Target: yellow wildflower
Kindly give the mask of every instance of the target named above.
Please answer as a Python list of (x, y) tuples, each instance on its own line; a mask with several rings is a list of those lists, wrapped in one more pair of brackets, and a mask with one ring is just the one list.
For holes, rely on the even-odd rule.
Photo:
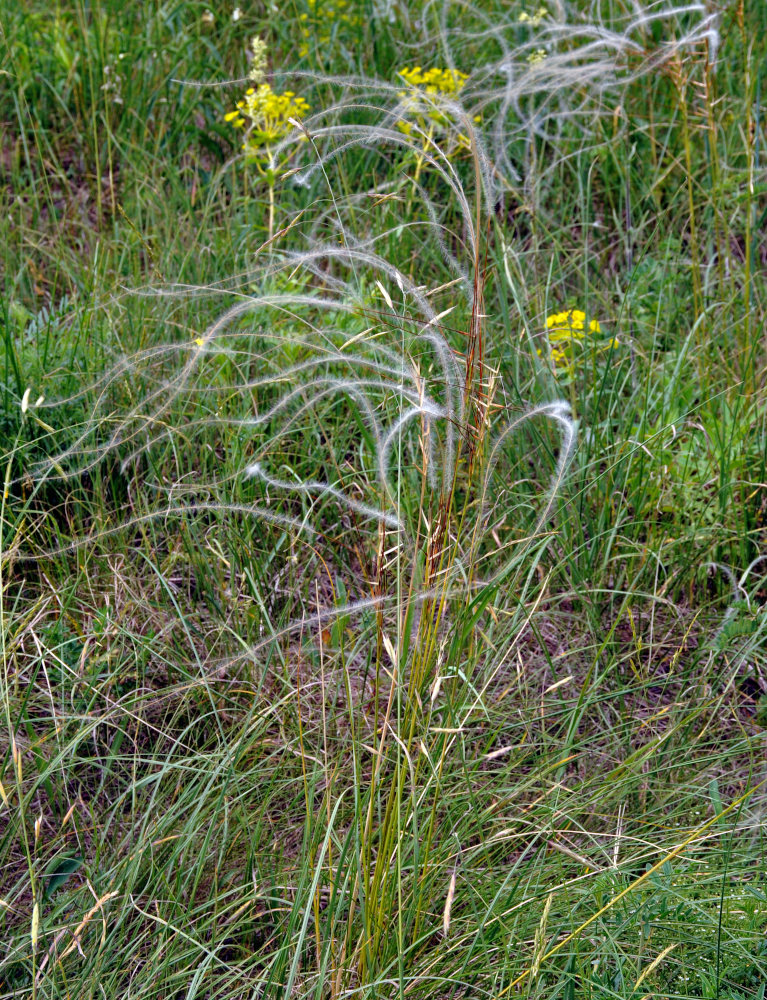
[[(410, 68), (406, 66), (399, 71), (399, 75), (413, 88), (420, 89), (431, 95), (440, 95), (453, 96), (460, 92), (468, 78), (467, 74), (454, 69), (446, 69), (434, 68), (424, 71), (418, 66)], [(404, 97), (409, 96), (403, 92), (399, 96)]]
[(265, 79), (267, 67), (267, 46), (265, 41), (258, 36), (254, 36), (251, 41), (251, 66), (249, 72), (249, 79), (257, 84), (261, 84)]
[(237, 103), (236, 110), (227, 114), (224, 118), (236, 127), (246, 127), (247, 131), (243, 148), (247, 151), (258, 155), (264, 147), (279, 141), (293, 128), (290, 119), (300, 120), (309, 112), (309, 104), (291, 90), (276, 94), (268, 83), (262, 83), (257, 87), (248, 89), (242, 99)]
[(545, 7), (541, 6), (531, 15), (524, 11), (519, 14), (517, 20), (520, 23), (526, 23), (534, 27), (539, 25), (548, 15), (548, 11)]
[(251, 64), (248, 77), (254, 85), (249, 87), (242, 98), (237, 103), (235, 109), (225, 114), (224, 119), (234, 127), (247, 129), (242, 149), (265, 161), (270, 159), (269, 146), (283, 138), (292, 128), (291, 120), (301, 120), (310, 109), (305, 99), (290, 91), (277, 94), (265, 80), (267, 68), (267, 46), (265, 41), (258, 36), (254, 36), (251, 41)]
[[(422, 131), (434, 137), (435, 132), (446, 132), (449, 125), (454, 124), (450, 114), (439, 107), (440, 102), (446, 99), (455, 99), (465, 86), (468, 75), (456, 69), (436, 67), (426, 70), (419, 66), (410, 67), (406, 66), (399, 69), (399, 75), (408, 86), (407, 90), (400, 91), (398, 95), (407, 114), (412, 121), (406, 119), (398, 121), (398, 129), (404, 133), (411, 136), (414, 122)], [(465, 135), (457, 134), (457, 145), (462, 148), (470, 149), (470, 141)], [(477, 114), (473, 120), (478, 123), (482, 119)], [(423, 146), (429, 145), (427, 140)]]
[[(601, 326), (598, 320), (593, 319), (588, 322), (584, 311), (577, 309), (571, 309), (550, 314), (546, 319), (547, 339), (549, 347), (548, 358), (554, 369), (569, 374), (574, 373), (576, 358), (576, 348), (583, 349), (586, 345), (587, 336), (601, 333)], [(611, 338), (605, 345), (592, 345), (591, 349), (599, 353), (615, 348), (618, 344), (617, 338)], [(542, 356), (540, 349), (537, 353)]]

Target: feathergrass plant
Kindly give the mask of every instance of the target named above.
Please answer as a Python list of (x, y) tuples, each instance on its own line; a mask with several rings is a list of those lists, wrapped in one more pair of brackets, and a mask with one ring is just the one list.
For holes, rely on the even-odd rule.
[[(763, 997), (767, 971), (764, 854), (766, 680), (764, 343), (760, 78), (766, 24), (760, 5), (556, 4), (437, 3), (287, 4), (278, 17), (185, 3), (130, 11), (72, 0), (55, 14), (2, 7), (5, 135), (3, 453), (0, 519), (0, 648), (3, 664), (0, 751), (0, 997), (514, 997)], [(255, 106), (238, 134), (225, 119), (248, 85), (304, 102), (264, 138)]]

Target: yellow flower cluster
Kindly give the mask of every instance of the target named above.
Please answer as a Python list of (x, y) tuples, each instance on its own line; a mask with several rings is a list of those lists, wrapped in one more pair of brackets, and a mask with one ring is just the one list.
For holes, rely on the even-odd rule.
[[(434, 68), (424, 71), (419, 65), (412, 68), (405, 66), (399, 71), (399, 75), (413, 88), (419, 89), (430, 95), (440, 95), (453, 96), (459, 93), (468, 78), (466, 74), (454, 69), (446, 69)], [(402, 92), (401, 97), (408, 96)]]
[[(421, 131), (432, 136), (438, 131), (444, 131), (453, 119), (436, 105), (440, 98), (454, 99), (462, 90), (468, 78), (467, 74), (455, 69), (435, 67), (424, 71), (420, 66), (411, 67), (405, 66), (399, 70), (399, 75), (408, 85), (408, 90), (400, 91), (398, 95), (406, 112), (413, 120), (399, 120), (398, 129), (407, 135), (411, 134), (416, 123)], [(470, 141), (466, 136), (459, 134), (457, 138), (457, 145), (462, 148), (470, 149)], [(474, 122), (481, 122), (481, 116), (474, 116)], [(428, 139), (423, 145), (428, 146)]]
[(334, 0), (328, 3), (321, 0), (307, 0), (308, 13), (300, 14), (302, 43), (299, 49), (299, 55), (304, 58), (309, 54), (311, 41), (315, 44), (318, 50), (327, 50), (332, 43), (334, 32), (338, 31), (339, 27), (355, 28), (363, 24), (360, 15), (354, 12), (350, 0)]
[(225, 120), (237, 128), (247, 128), (243, 150), (261, 157), (265, 148), (278, 141), (289, 132), (292, 127), (290, 119), (299, 120), (305, 116), (309, 110), (309, 104), (301, 97), (296, 96), (294, 92), (275, 93), (268, 83), (262, 83), (257, 87), (252, 87), (247, 90), (242, 100), (237, 102), (236, 110), (225, 115)]
[(262, 83), (265, 79), (267, 68), (267, 53), (268, 49), (265, 41), (258, 36), (254, 36), (251, 41), (251, 64), (248, 76), (256, 85)]
[[(517, 18), (518, 23), (524, 24), (534, 28), (538, 26), (550, 15), (546, 7), (540, 6), (532, 15), (524, 11), (519, 14)], [(547, 56), (547, 51), (543, 48), (539, 47), (527, 53), (526, 60), (529, 65), (534, 66), (545, 60)]]
[[(549, 341), (554, 342), (570, 338), (583, 339), (584, 335), (586, 315), (582, 310), (571, 310), (549, 315), (546, 321), (547, 330), (553, 331), (549, 334)], [(597, 319), (589, 322), (589, 331), (596, 333), (601, 332), (601, 327)]]
[(242, 149), (258, 159), (269, 159), (269, 146), (284, 137), (292, 128), (290, 120), (301, 120), (309, 110), (308, 102), (291, 91), (277, 94), (265, 80), (267, 68), (267, 45), (258, 35), (251, 40), (251, 64), (248, 78), (256, 85), (249, 88), (234, 110), (225, 115), (225, 120), (237, 128), (247, 129)]
[(523, 11), (518, 16), (517, 21), (521, 23), (526, 23), (532, 26), (537, 26), (547, 17), (549, 12), (545, 7), (541, 6), (531, 15)]
[[(550, 314), (546, 320), (548, 347), (548, 358), (555, 370), (570, 374), (574, 371), (576, 359), (575, 355), (576, 349), (585, 347), (586, 336), (601, 334), (601, 325), (595, 318), (586, 323), (586, 314), (581, 310), (573, 309)], [(606, 344), (596, 345), (595, 349), (598, 354), (616, 347), (618, 343), (617, 338), (611, 338)], [(539, 349), (538, 354), (543, 355)]]

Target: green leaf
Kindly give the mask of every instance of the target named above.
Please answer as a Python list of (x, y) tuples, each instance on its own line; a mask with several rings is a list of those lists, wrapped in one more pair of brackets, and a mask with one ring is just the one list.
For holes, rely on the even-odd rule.
[(81, 857), (75, 856), (71, 857), (60, 857), (53, 860), (48, 866), (44, 874), (44, 888), (43, 897), (46, 901), (60, 888), (64, 885), (68, 878), (80, 868), (83, 862)]

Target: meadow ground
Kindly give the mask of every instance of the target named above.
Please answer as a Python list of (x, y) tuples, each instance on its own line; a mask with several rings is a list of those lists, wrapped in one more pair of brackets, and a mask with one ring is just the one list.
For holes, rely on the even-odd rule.
[(680, 5), (621, 0), (476, 1), (302, 0), (233, 3), (0, 0), (0, 247), (2, 274), (0, 577), (0, 998), (204, 1000), (259, 998), (761, 998), (767, 981), (767, 763), (767, 517), (765, 77), (767, 6), (760, 0)]

